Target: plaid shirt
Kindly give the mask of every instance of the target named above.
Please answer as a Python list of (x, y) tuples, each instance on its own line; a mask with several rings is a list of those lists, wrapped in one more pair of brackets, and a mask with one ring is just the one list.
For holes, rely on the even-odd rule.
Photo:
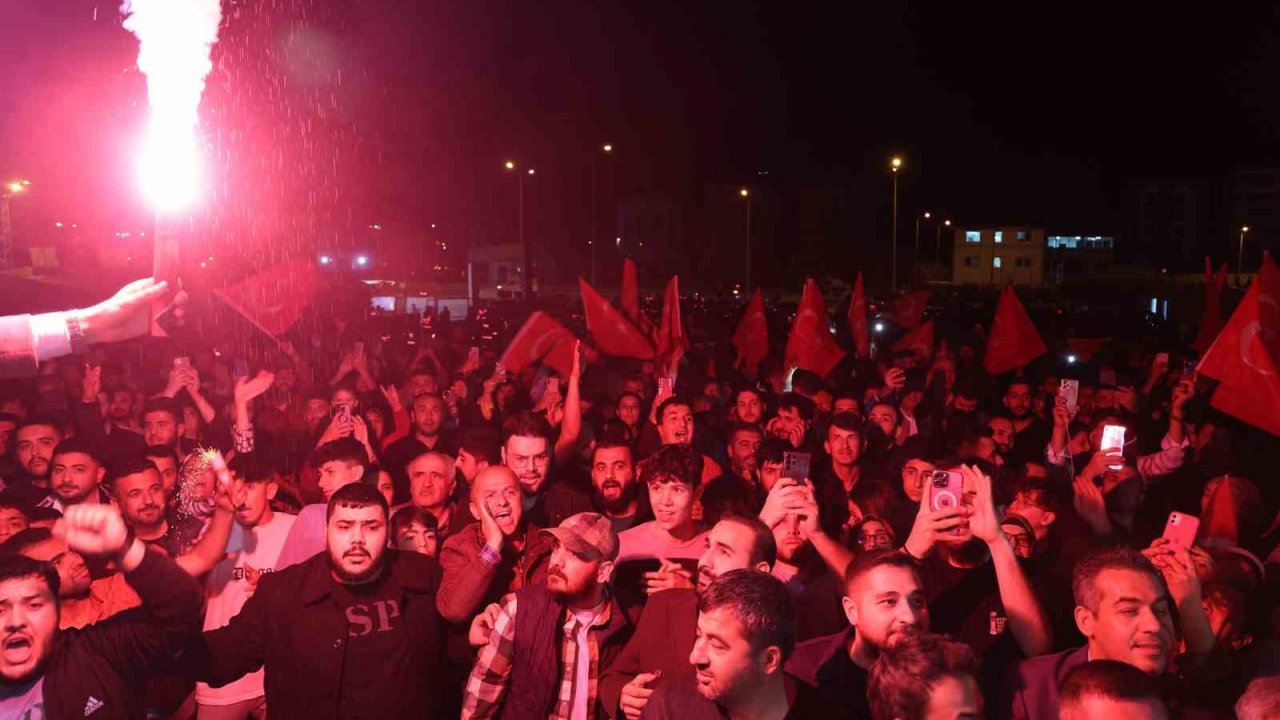
[[(480, 650), (465, 689), (461, 720), (483, 719), (495, 717), (500, 709), (508, 687), (514, 653), (516, 599), (512, 598), (500, 610), (486, 646)], [(571, 609), (565, 608), (561, 629), (560, 663), (561, 667), (560, 687), (555, 707), (547, 720), (569, 720), (577, 675), (579, 621)], [(599, 634), (611, 621), (612, 603), (607, 601), (603, 611), (595, 618), (587, 635), (589, 646), (590, 666), (588, 674), (587, 703), (586, 717), (593, 717), (600, 672), (599, 661)]]

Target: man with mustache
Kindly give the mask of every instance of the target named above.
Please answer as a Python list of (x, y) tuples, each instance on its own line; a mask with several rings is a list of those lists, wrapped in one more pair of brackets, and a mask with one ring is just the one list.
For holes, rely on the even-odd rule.
[(609, 518), (616, 533), (625, 531), (645, 520), (649, 514), (646, 503), (641, 503), (631, 445), (603, 440), (598, 442), (592, 452), (591, 477), (593, 490), (592, 499), (595, 510)]
[(825, 700), (848, 711), (856, 717), (869, 717), (870, 711), (867, 696), (868, 675), (874, 662), (889, 644), (907, 633), (928, 631), (929, 615), (924, 588), (917, 563), (898, 551), (889, 549), (860, 555), (850, 564), (845, 576), (843, 609), (850, 627), (842, 632), (809, 640), (800, 644), (786, 665), (786, 671), (816, 689)]
[(522, 494), (523, 509), (527, 522), (540, 527), (554, 527), (570, 515), (593, 510), (590, 498), (586, 494), (571, 487), (553, 471), (553, 459), (558, 453), (551, 440), (553, 430), (544, 416), (525, 411), (508, 417), (503, 424), (504, 440), (501, 451), (502, 463), (517, 477)]
[(820, 697), (815, 690), (784, 672), (784, 665), (794, 650), (797, 610), (784, 583), (769, 575), (749, 570), (734, 570), (722, 575), (708, 587), (699, 600), (695, 642), (687, 659), (693, 673), (683, 673), (654, 692), (640, 717), (646, 719), (715, 720), (750, 717), (760, 720), (798, 720), (810, 718), (837, 720), (845, 715)]
[[(285, 540), (295, 519), (294, 515), (272, 512), (271, 501), (279, 490), (276, 474), (266, 459), (251, 452), (236, 456), (229, 464), (236, 486), (232, 493), (236, 500), (233, 526), (225, 555), (210, 572), (206, 588), (206, 610), (203, 629), (212, 630), (227, 625), (254, 593), (263, 574), (273, 572)], [(264, 674), (261, 668), (223, 687), (215, 688), (203, 683), (196, 684), (195, 695), (200, 717), (207, 720), (245, 720), (266, 717)]]
[(104, 504), (109, 503), (109, 498), (100, 486), (106, 474), (101, 458), (89, 444), (80, 438), (72, 437), (60, 442), (53, 451), (50, 482), (51, 490), (49, 497), (37, 506), (50, 508), (61, 512), (67, 507), (81, 503)]
[(1163, 565), (1159, 569), (1144, 554), (1125, 547), (1097, 551), (1081, 560), (1074, 569), (1072, 581), (1076, 625), (1088, 641), (1085, 646), (1024, 661), (1017, 670), (1012, 703), (1007, 716), (1020, 720), (1059, 718), (1059, 684), (1072, 669), (1092, 660), (1113, 660), (1127, 663), (1147, 674), (1158, 677), (1166, 674), (1177, 642), (1173, 616), (1176, 611), (1187, 650), (1175, 665), (1179, 669), (1177, 691), (1192, 697), (1213, 679), (1203, 672), (1203, 662), (1215, 643), (1200, 596), (1200, 583), (1195, 566), (1185, 548), (1150, 554)]
[(492, 623), (488, 644), (479, 652), (463, 697), (462, 720), (497, 717), (567, 720), (594, 717), (599, 673), (613, 662), (631, 635), (632, 627), (608, 590), (619, 543), (608, 519), (596, 513), (582, 513), (566, 519), (558, 528), (541, 531), (552, 539), (552, 552), (545, 582), (522, 589), (500, 609)]
[(545, 579), (547, 561), (551, 548), (547, 538), (525, 520), (519, 483), (514, 473), (504, 465), (494, 465), (480, 471), (471, 489), (470, 512), (479, 519), (446, 540), (440, 551), (442, 578), (436, 604), (441, 615), (450, 623), (468, 623), (483, 606), (500, 601), (503, 596)]
[(180, 640), (199, 621), (201, 594), (196, 582), (161, 553), (151, 549), (131, 534), (117, 511), (108, 505), (70, 506), (52, 533), (63, 539), (69, 552), (109, 558), (123, 571), (126, 581), (142, 600), (142, 615), (126, 616), (71, 632), (59, 630), (61, 577), (53, 565), (15, 553), (0, 554), (0, 603), (4, 616), (0, 631), (0, 718), (143, 717), (143, 678), (163, 653)]
[(454, 497), (456, 486), (456, 467), (453, 457), (437, 452), (427, 452), (413, 459), (407, 466), (410, 490), (410, 504), (426, 511), (436, 517), (439, 538), (446, 539), (468, 525), (473, 519), (461, 509)]
[(752, 569), (767, 574), (776, 560), (776, 547), (772, 533), (757, 517), (746, 515), (731, 515), (722, 518), (706, 535), (705, 549), (698, 562), (696, 588), (677, 588), (654, 594), (647, 602), (637, 624), (636, 632), (622, 653), (600, 680), (601, 706), (610, 718), (638, 718), (656, 687), (688, 670), (688, 657), (695, 639), (698, 599), (717, 577), (731, 570)]
[(440, 697), (443, 684), (435, 679), (444, 676), (443, 633), (434, 598), (439, 578), (438, 565), (427, 555), (388, 549), (388, 508), (385, 498), (371, 484), (353, 483), (336, 490), (327, 505), (326, 550), (298, 565), (262, 575), (253, 594), (226, 626), (206, 632), (191, 652), (199, 679), (218, 689), (260, 668), (266, 672), (266, 703), (273, 717), (301, 718), (364, 717), (393, 720), (443, 717)]
[(52, 470), (53, 449), (64, 439), (61, 426), (51, 418), (29, 417), (14, 432), (13, 442), (17, 464), (13, 477), (7, 477), (6, 490), (29, 511), (48, 496), (50, 488), (49, 480)]
[(762, 487), (758, 470), (758, 454), (765, 437), (757, 424), (737, 423), (730, 426), (728, 433), (728, 444), (729, 470), (709, 482), (700, 496), (704, 519), (712, 524), (724, 513), (747, 514), (756, 515), (762, 506), (767, 493)]

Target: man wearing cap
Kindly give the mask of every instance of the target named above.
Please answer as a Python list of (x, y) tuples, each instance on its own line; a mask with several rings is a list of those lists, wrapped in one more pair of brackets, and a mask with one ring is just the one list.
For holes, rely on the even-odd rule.
[(598, 678), (624, 647), (633, 629), (612, 597), (608, 586), (619, 544), (609, 519), (597, 513), (579, 513), (564, 520), (557, 528), (541, 531), (551, 537), (553, 548), (545, 582), (523, 588), (500, 608), (492, 624), (487, 645), (481, 648), (466, 686), (461, 719), (477, 718), (578, 720), (595, 717)]

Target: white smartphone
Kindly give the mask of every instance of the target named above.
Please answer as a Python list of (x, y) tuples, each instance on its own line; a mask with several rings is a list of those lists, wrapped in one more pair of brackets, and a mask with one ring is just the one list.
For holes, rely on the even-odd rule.
[[(1123, 452), (1125, 441), (1125, 427), (1118, 425), (1105, 425), (1103, 429), (1103, 433), (1100, 447), (1100, 451), (1105, 453), (1114, 450)], [(1119, 470), (1123, 468), (1123, 464), (1108, 466), (1112, 470)]]

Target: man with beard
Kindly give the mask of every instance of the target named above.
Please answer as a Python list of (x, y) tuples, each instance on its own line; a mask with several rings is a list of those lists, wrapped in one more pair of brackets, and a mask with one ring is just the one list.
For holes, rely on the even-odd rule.
[(568, 486), (560, 478), (551, 476), (553, 448), (551, 441), (552, 429), (544, 416), (525, 411), (507, 418), (503, 424), (504, 440), (501, 451), (502, 463), (517, 477), (522, 493), (523, 509), (528, 522), (539, 527), (555, 526), (571, 515), (591, 510), (590, 498), (584, 493)]
[(108, 476), (108, 487), (120, 512), (131, 531), (144, 543), (161, 550), (191, 575), (197, 577), (204, 575), (222, 558), (231, 533), (233, 508), (227, 496), (227, 488), (219, 486), (214, 496), (215, 506), (207, 526), (197, 542), (188, 549), (181, 546), (174, 526), (167, 517), (163, 490), (158, 470), (150, 461), (143, 458), (123, 458)]
[(734, 397), (733, 413), (735, 419), (739, 422), (754, 425), (759, 427), (763, 419), (766, 407), (765, 399), (758, 390), (751, 388), (742, 388), (737, 391)]
[(492, 625), (488, 644), (479, 651), (463, 698), (462, 720), (497, 717), (570, 719), (594, 717), (599, 673), (613, 662), (631, 635), (632, 627), (610, 594), (608, 585), (619, 543), (608, 519), (596, 513), (582, 513), (566, 519), (558, 528), (541, 531), (553, 539), (553, 549), (545, 583), (524, 588), (502, 606)]
[(783, 667), (795, 647), (797, 610), (789, 592), (777, 578), (750, 570), (733, 570), (722, 575), (705, 590), (698, 603), (697, 636), (687, 661), (695, 672), (682, 674), (660, 687), (652, 696), (639, 717), (644, 719), (717, 720), (724, 718), (753, 718), (757, 720), (796, 720), (811, 718), (839, 719), (845, 716), (807, 686), (784, 672)]
[(0, 634), (0, 718), (47, 718), (93, 717), (101, 709), (103, 717), (143, 717), (142, 683), (152, 665), (199, 621), (201, 594), (194, 580), (163, 556), (132, 536), (116, 509), (103, 505), (72, 506), (54, 528), (73, 553), (111, 558), (142, 601), (142, 614), (123, 616), (75, 631), (59, 630), (59, 573), (51, 564), (11, 552), (0, 556), (0, 605), (5, 615)]
[(171, 397), (154, 397), (145, 402), (142, 412), (142, 429), (145, 446), (165, 446), (174, 449), (180, 457), (184, 457), (192, 448), (182, 442), (185, 431), (185, 425), (183, 421), (183, 412), (178, 402)]
[(14, 434), (14, 445), (16, 453), (17, 467), (15, 477), (7, 478), (6, 491), (17, 500), (29, 511), (49, 495), (53, 451), (63, 438), (61, 426), (52, 419), (31, 416), (18, 427)]
[(714, 524), (723, 513), (749, 514), (753, 515), (758, 513), (763, 504), (766, 492), (761, 486), (758, 469), (758, 453), (764, 441), (764, 434), (756, 424), (736, 423), (728, 431), (728, 445), (729, 469), (706, 485), (700, 497), (704, 520), (709, 524)]
[(118, 387), (106, 393), (106, 416), (104, 421), (103, 404), (100, 398), (102, 391), (102, 366), (87, 366), (83, 379), (81, 401), (74, 406), (74, 419), (78, 435), (88, 440), (90, 444), (112, 455), (134, 453), (145, 447), (141, 427), (135, 415), (135, 393), (128, 388)]
[(260, 576), (257, 589), (225, 627), (206, 632), (191, 654), (200, 679), (216, 689), (261, 668), (267, 673), (266, 702), (273, 717), (308, 718), (362, 717), (396, 719), (441, 717), (440, 692), (443, 684), (434, 680), (444, 674), (442, 630), (434, 596), (440, 575), (435, 561), (425, 555), (388, 549), (388, 508), (384, 497), (371, 485), (355, 482), (336, 491), (327, 506), (325, 551), (298, 565)]
[(442, 578), (436, 604), (442, 617), (452, 623), (467, 623), (482, 607), (499, 601), (502, 597), (544, 579), (551, 544), (525, 519), (518, 480), (510, 469), (497, 464), (481, 471), (471, 489), (470, 512), (479, 519), (448, 538), (441, 548), (440, 559)]
[(866, 718), (871, 713), (867, 698), (868, 672), (884, 648), (904, 634), (929, 629), (929, 615), (924, 588), (917, 564), (899, 551), (888, 549), (860, 555), (850, 565), (845, 575), (843, 609), (851, 627), (842, 632), (802, 642), (786, 665), (786, 671), (819, 691), (825, 700), (846, 710), (855, 717)]
[(609, 717), (633, 720), (639, 716), (655, 689), (667, 680), (689, 670), (688, 659), (696, 635), (698, 598), (717, 577), (730, 570), (751, 569), (768, 574), (776, 558), (776, 546), (770, 529), (753, 516), (730, 516), (722, 518), (707, 534), (706, 548), (698, 562), (697, 588), (676, 588), (653, 595), (646, 604), (637, 624), (636, 632), (615, 662), (608, 669), (600, 681), (601, 708)]
[(388, 445), (383, 455), (383, 466), (391, 473), (395, 489), (394, 499), (397, 504), (408, 501), (410, 492), (407, 465), (414, 459), (429, 451), (451, 455), (454, 451), (452, 444), (445, 435), (446, 405), (442, 397), (434, 391), (423, 393), (413, 398), (410, 416), (412, 431), (410, 435)]
[(1059, 718), (1059, 687), (1069, 671), (1089, 661), (1112, 660), (1126, 663), (1151, 676), (1162, 677), (1168, 672), (1177, 641), (1173, 615), (1177, 612), (1186, 645), (1184, 654), (1173, 663), (1178, 675), (1175, 696), (1195, 697), (1203, 702), (1207, 684), (1215, 681), (1215, 674), (1203, 672), (1214, 642), (1200, 597), (1200, 583), (1195, 566), (1187, 550), (1149, 552), (1161, 565), (1159, 569), (1144, 554), (1125, 547), (1097, 551), (1076, 564), (1072, 577), (1076, 625), (1087, 640), (1086, 646), (1024, 661), (1017, 670), (1009, 716), (1018, 720)]
[(407, 467), (410, 486), (410, 503), (428, 512), (436, 518), (439, 537), (443, 540), (467, 526), (473, 520), (459, 505), (454, 496), (456, 485), (456, 471), (454, 458), (438, 452), (427, 452), (412, 460)]
[[(274, 470), (260, 457), (249, 453), (236, 456), (229, 464), (237, 485), (230, 494), (236, 499), (234, 514), (235, 523), (225, 555), (210, 572), (206, 589), (206, 610), (203, 629), (210, 630), (226, 626), (256, 591), (260, 577), (275, 570), (281, 548), (295, 519), (294, 515), (272, 512), (271, 501), (279, 490)], [(196, 684), (195, 694), (201, 720), (262, 720), (266, 712), (263, 670), (257, 670), (223, 687), (213, 688), (203, 683)]]
[(1052, 426), (1033, 413), (1034, 389), (1030, 381), (1023, 379), (1016, 379), (1010, 382), (1003, 397), (1003, 405), (1014, 430), (1014, 436), (1010, 444), (1012, 453), (1001, 450), (1008, 460), (1015, 464), (1029, 460), (1036, 461), (1040, 460), (1050, 437)]
[(4, 552), (15, 552), (35, 560), (49, 563), (57, 572), (59, 579), (58, 593), (60, 604), (59, 627), (64, 630), (84, 627), (106, 619), (120, 612), (137, 607), (141, 601), (120, 572), (94, 581), (84, 557), (70, 549), (64, 539), (55, 537), (49, 528), (37, 527), (27, 529), (15, 535), (0, 549)]
[(172, 510), (176, 505), (178, 472), (180, 465), (177, 455), (172, 448), (161, 446), (147, 447), (143, 456), (154, 463), (161, 475), (162, 487), (165, 495), (167, 507)]
[(61, 512), (67, 507), (83, 503), (94, 504), (106, 504), (110, 500), (100, 486), (106, 472), (101, 459), (84, 439), (73, 437), (62, 441), (55, 448), (52, 456), (51, 493), (39, 506), (48, 507)]

